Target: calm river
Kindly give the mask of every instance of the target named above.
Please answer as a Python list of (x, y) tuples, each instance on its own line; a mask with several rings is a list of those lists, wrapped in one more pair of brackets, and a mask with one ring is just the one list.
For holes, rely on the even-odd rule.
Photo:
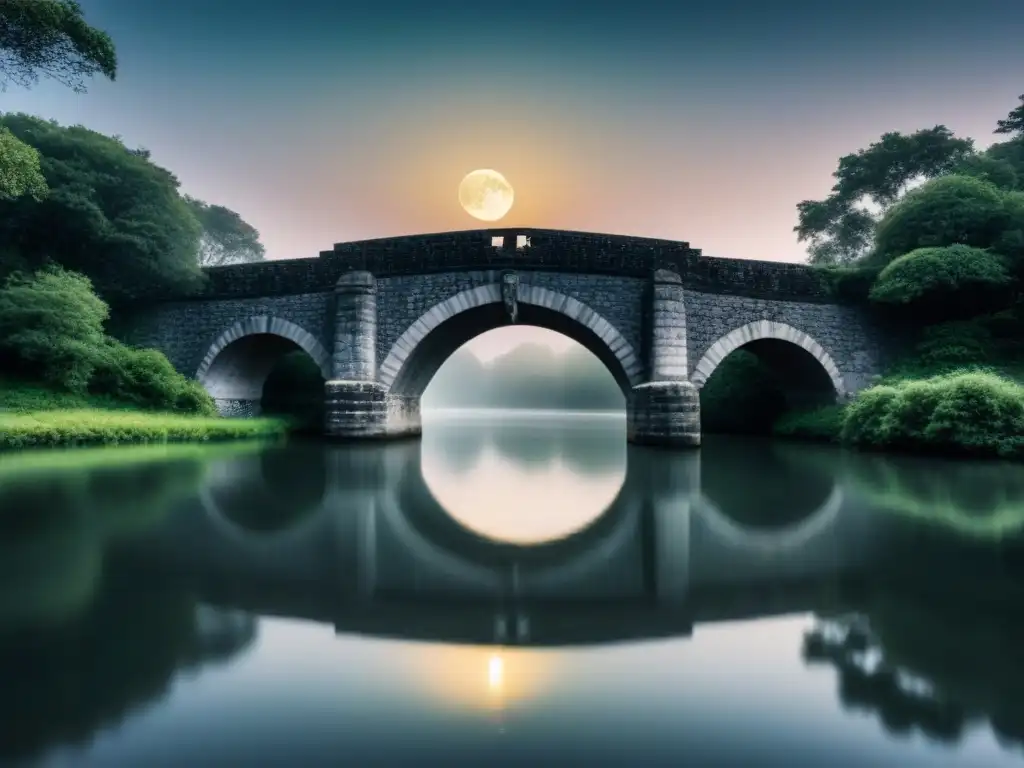
[(116, 449), (0, 458), (0, 764), (62, 766), (352, 766), (537, 765), (876, 767), (1024, 765), (1024, 549), (969, 537), (1024, 518), (1024, 468), (852, 455), (824, 448), (710, 436), (701, 451), (677, 454), (626, 447), (622, 419), (519, 414), (446, 418), (427, 424), (423, 441), (375, 445)]

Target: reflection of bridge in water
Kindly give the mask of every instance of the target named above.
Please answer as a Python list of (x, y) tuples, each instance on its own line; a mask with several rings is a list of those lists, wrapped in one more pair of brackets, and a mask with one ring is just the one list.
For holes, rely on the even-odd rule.
[(711, 444), (699, 453), (671, 454), (630, 447), (623, 486), (609, 509), (581, 531), (560, 540), (525, 547), (486, 539), (458, 525), (430, 494), (422, 476), (420, 443), (292, 448), (224, 460), (212, 466), (199, 503), (193, 501), (132, 547), (152, 566), (194, 581), (204, 600), (260, 613), (332, 623), (338, 632), (454, 642), (550, 645), (690, 634), (695, 623), (749, 618), (811, 610), (820, 605), (820, 591), (838, 573), (855, 569), (869, 550), (868, 524), (844, 500), (843, 490), (825, 469), (801, 463), (799, 449), (765, 445), (759, 463), (742, 462), (753, 470), (783, 478), (784, 494), (761, 493), (745, 511), (736, 512), (736, 472), (715, 473), (718, 461)]

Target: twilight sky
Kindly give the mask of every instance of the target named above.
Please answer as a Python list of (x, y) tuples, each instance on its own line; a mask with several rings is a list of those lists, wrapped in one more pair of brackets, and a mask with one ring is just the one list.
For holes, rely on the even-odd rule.
[(792, 232), (797, 201), (826, 195), (838, 156), (865, 146), (887, 130), (910, 131), (940, 123), (987, 146), (995, 123), (1013, 107), (1024, 88), (1024, 3), (1019, 0), (862, 0), (718, 0), (714, 2), (517, 0), (499, 4), (411, 0), (214, 0), (81, 0), (88, 20), (113, 35), (121, 59), (118, 82), (95, 81), (84, 96), (46, 81), (29, 91), (0, 92), (0, 108), (84, 125), (151, 149), (154, 159), (177, 174), (185, 192), (234, 209), (260, 230), (270, 258), (309, 257), (341, 240), (481, 227), (457, 206), (457, 187), (464, 173), (481, 166), (503, 172), (516, 189), (516, 205), (502, 223), (685, 239), (709, 255), (798, 261), (804, 255)]

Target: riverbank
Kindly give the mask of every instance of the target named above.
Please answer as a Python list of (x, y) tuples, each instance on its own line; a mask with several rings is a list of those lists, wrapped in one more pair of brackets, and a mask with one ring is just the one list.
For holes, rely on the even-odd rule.
[(953, 456), (972, 456), (1024, 460), (1024, 387), (1017, 378), (1004, 371), (980, 369), (964, 369), (920, 378), (894, 376), (862, 391), (848, 404), (786, 414), (774, 424), (773, 434), (778, 437), (832, 442), (851, 448), (874, 451), (903, 452)]
[(36, 385), (0, 381), (0, 450), (67, 446), (223, 442), (241, 440), (281, 438), (288, 433), (289, 423), (278, 418), (228, 419), (215, 416), (191, 415), (141, 410), (106, 396), (94, 396), (55, 391)]

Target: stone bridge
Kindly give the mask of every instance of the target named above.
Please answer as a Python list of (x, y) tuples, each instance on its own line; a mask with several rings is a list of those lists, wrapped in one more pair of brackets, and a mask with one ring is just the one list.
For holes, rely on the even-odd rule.
[(700, 444), (699, 390), (728, 353), (743, 346), (777, 371), (794, 403), (804, 404), (845, 397), (866, 385), (882, 366), (884, 336), (861, 309), (834, 301), (821, 275), (805, 265), (705, 257), (684, 242), (535, 229), (491, 229), (345, 243), (311, 258), (211, 268), (203, 291), (187, 297), (171, 296), (119, 312), (115, 332), (127, 342), (161, 349), (178, 370), (201, 381), (226, 416), (258, 414), (264, 380), (282, 354), (302, 348), (317, 363), (326, 382), (326, 434), (350, 439), (420, 434), (420, 396), (439, 367), (458, 347), (481, 333), (512, 322), (543, 327), (572, 337), (602, 360), (626, 395), (629, 440), (639, 443), (687, 446)]
[[(876, 547), (876, 536), (859, 507), (829, 470), (805, 465), (798, 451), (775, 460), (799, 463), (813, 494), (792, 493), (779, 525), (746, 524), (703, 491), (700, 452), (665, 453), (631, 446), (621, 490), (606, 512), (578, 532), (544, 544), (520, 545), (487, 539), (457, 524), (441, 507), (424, 484), (418, 443), (403, 442), (384, 447), (360, 445), (269, 452), (226, 459), (214, 464), (198, 497), (187, 500), (158, 526), (126, 545), (141, 567), (156, 569), (192, 586), (204, 601), (256, 613), (306, 619), (334, 625), (336, 631), (454, 642), (553, 645), (689, 634), (694, 622), (728, 620), (810, 610), (838, 575), (859, 571)], [(269, 508), (276, 502), (283, 512), (279, 521), (247, 519), (254, 507)]]

